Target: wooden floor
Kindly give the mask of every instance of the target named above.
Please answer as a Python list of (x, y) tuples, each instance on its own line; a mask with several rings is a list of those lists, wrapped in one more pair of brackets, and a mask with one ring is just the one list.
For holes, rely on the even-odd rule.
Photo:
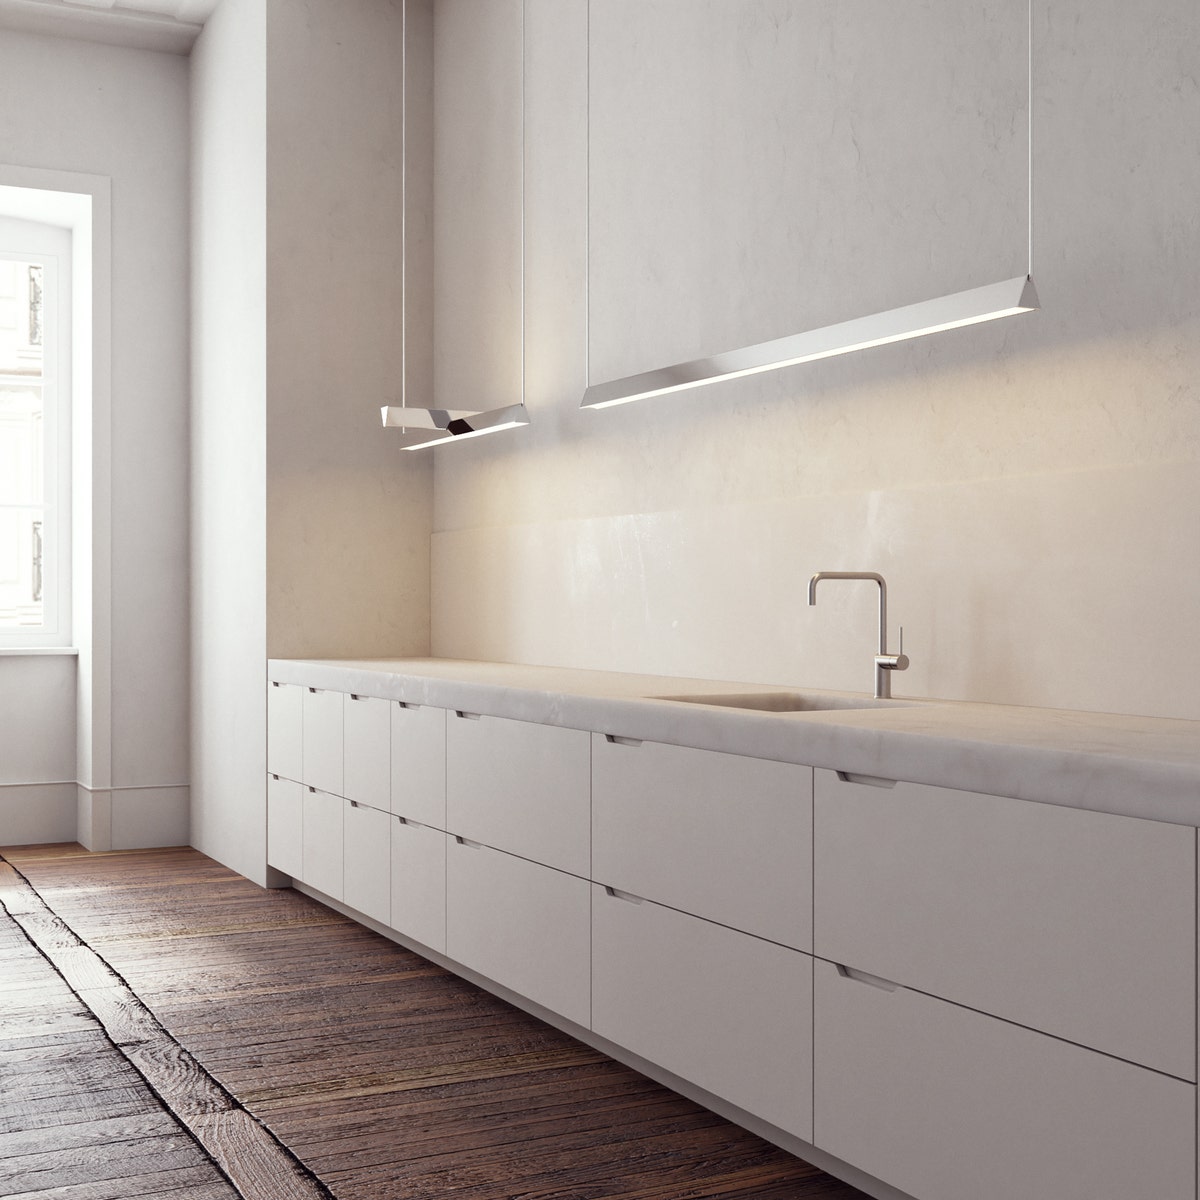
[(349, 1200), (735, 1200), (866, 1200), (852, 1189), (397, 945), (292, 891), (265, 891), (190, 849), (87, 854), (76, 846), (5, 849), (0, 877), (0, 1196), (44, 1200), (225, 1200), (239, 1195), (270, 1200), (331, 1196)]

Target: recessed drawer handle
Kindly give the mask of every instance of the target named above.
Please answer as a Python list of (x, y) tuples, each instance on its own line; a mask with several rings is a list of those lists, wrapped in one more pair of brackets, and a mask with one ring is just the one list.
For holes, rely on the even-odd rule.
[(643, 743), (643, 739), (640, 739), (609, 734), (605, 734), (606, 742), (613, 744), (634, 747), (640, 747)]
[(851, 772), (836, 771), (839, 780), (862, 785), (888, 789), (894, 788), (897, 780)]
[(455, 710), (456, 716), (461, 719), (474, 720), (480, 720), (482, 714), (469, 712), (461, 710)]
[[(397, 818), (398, 822), (411, 828), (419, 829), (425, 827), (420, 823), (415, 821), (410, 818), (399, 816)], [(460, 843), (466, 844), (463, 839), (459, 838)]]
[(310, 694), (317, 694), (324, 689), (319, 689), (311, 686), (307, 689)]
[(640, 905), (644, 902), (643, 898), (637, 896), (632, 894), (606, 885), (604, 889), (608, 896), (627, 902)]
[(397, 701), (396, 703), (401, 710), (410, 711), (414, 711), (419, 710), (420, 706), (411, 702)]
[(455, 834), (455, 839), (457, 843), (466, 847), (476, 850), (481, 850), (485, 848), (483, 844), (470, 840)]
[(856, 981), (890, 993), (899, 989), (901, 985), (889, 980), (838, 964), (834, 964), (840, 977)]

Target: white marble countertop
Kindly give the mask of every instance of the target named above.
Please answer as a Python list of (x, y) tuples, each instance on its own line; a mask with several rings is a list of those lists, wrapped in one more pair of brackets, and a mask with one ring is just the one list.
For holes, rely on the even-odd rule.
[(271, 680), (605, 733), (1189, 825), (1200, 825), (1200, 722), (898, 697), (892, 704), (849, 693), (819, 692), (833, 703), (867, 703), (870, 707), (779, 713), (689, 703), (664, 697), (809, 691), (805, 688), (443, 659), (270, 660)]

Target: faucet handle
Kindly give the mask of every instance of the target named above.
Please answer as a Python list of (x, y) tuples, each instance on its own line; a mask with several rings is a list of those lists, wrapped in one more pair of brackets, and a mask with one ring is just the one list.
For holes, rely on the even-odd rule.
[(880, 654), (875, 657), (876, 664), (879, 669), (893, 671), (902, 671), (908, 668), (911, 660), (903, 653), (903, 627), (900, 626), (900, 646), (898, 654)]

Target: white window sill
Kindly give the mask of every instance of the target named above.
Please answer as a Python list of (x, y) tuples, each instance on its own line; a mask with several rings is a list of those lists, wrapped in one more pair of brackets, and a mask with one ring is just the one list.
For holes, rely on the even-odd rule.
[(80, 652), (76, 647), (44, 646), (6, 646), (0, 645), (0, 657), (25, 657), (54, 655), (61, 656), (78, 656)]

